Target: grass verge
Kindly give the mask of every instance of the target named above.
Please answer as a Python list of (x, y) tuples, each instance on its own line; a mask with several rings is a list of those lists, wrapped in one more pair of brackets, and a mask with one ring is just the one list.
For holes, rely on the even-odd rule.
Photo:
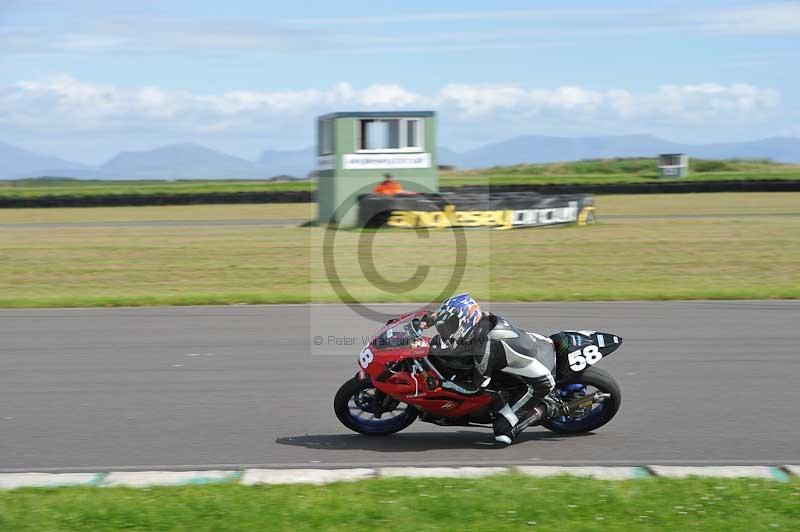
[[(221, 206), (79, 209), (0, 211), (0, 223), (7, 223), (0, 232), (0, 307), (48, 307), (340, 302), (323, 266), (335, 262), (341, 283), (353, 297), (365, 302), (433, 301), (439, 298), (458, 262), (452, 233), (443, 230), (423, 234), (402, 230), (370, 232), (339, 231), (330, 253), (323, 252), (323, 228), (289, 225), (74, 226), (83, 210), (92, 221), (115, 220), (137, 221), (270, 218), (270, 206)], [(466, 251), (461, 281), (449, 291), (467, 290), (484, 301), (732, 299), (800, 298), (800, 194), (796, 193), (726, 194), (597, 197), (599, 221), (594, 226), (522, 229), (508, 231), (478, 230), (464, 232)], [(398, 290), (380, 288), (380, 277), (395, 282), (410, 279), (419, 267), (430, 267), (426, 279), (416, 287)], [(280, 215), (311, 212), (308, 206), (280, 206)], [(14, 225), (41, 221), (42, 212), (52, 227)], [(680, 217), (687, 214), (703, 214), (702, 218)]]
[[(621, 184), (676, 181), (658, 177), (656, 160), (651, 158), (613, 158), (542, 164), (527, 164), (445, 172), (441, 173), (441, 185), (446, 186), (485, 185), (501, 186), (505, 185), (586, 184)], [(691, 159), (689, 176), (679, 181), (793, 180), (800, 179), (800, 165), (774, 163), (767, 160), (711, 160)]]
[(80, 197), (89, 196), (122, 195), (189, 194), (221, 193), (305, 191), (315, 190), (317, 185), (313, 181), (279, 182), (253, 180), (241, 181), (166, 181), (152, 180), (130, 181), (55, 179), (25, 179), (0, 181), (0, 197), (25, 198), (60, 196)]
[(246, 487), (232, 484), (148, 489), (100, 488), (23, 489), (0, 493), (0, 530), (28, 531), (205, 530), (349, 530), (592, 530), (613, 531), (650, 530), (748, 530), (797, 529), (800, 524), (800, 483), (744, 479), (653, 479), (613, 482), (565, 477), (538, 479), (513, 474), (481, 479), (385, 479), (317, 486), (298, 485)]
[(44, 209), (14, 208), (0, 210), (0, 224), (33, 223), (52, 223), (56, 224), (108, 222), (173, 221), (199, 221), (206, 220), (223, 221), (287, 219), (308, 220), (316, 217), (317, 209), (316, 204), (306, 203), (274, 203), (272, 204), (231, 204), (172, 206), (91, 207), (49, 208)]

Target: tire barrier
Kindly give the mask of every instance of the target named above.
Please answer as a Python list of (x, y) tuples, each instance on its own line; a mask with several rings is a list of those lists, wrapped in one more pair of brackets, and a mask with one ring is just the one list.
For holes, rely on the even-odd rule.
[(57, 195), (33, 197), (0, 197), (0, 208), (87, 207), (136, 206), (211, 204), (260, 203), (306, 203), (316, 201), (316, 191), (277, 191), (275, 192), (252, 192), (165, 194), (115, 194), (76, 196)]
[[(304, 203), (316, 201), (316, 191), (267, 191), (261, 192), (142, 194), (113, 194), (74, 196), (57, 194), (34, 197), (0, 197), (0, 208), (92, 207), (215, 204), (257, 203)], [(487, 194), (507, 192), (536, 192), (547, 195), (572, 194), (647, 194), (725, 192), (800, 192), (800, 180), (753, 180), (749, 181), (721, 181), (663, 182), (616, 184), (569, 184), (482, 186), (442, 187), (442, 193), (477, 194)]]
[(536, 192), (500, 192), (458, 191), (439, 194), (414, 194), (390, 196), (367, 194), (359, 197), (359, 208), (358, 225), (362, 227), (378, 227), (385, 226), (410, 229), (460, 227), (489, 227), (497, 229), (507, 229), (571, 223), (585, 224), (592, 221), (594, 208), (592, 196), (583, 194), (544, 196)]

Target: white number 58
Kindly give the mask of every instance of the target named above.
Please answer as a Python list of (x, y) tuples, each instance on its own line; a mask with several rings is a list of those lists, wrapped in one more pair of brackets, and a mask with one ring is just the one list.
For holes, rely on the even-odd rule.
[(374, 356), (370, 349), (366, 346), (362, 351), (359, 356), (359, 364), (363, 369), (367, 369), (367, 368), (373, 360)]
[(599, 351), (598, 347), (594, 345), (590, 345), (582, 350), (579, 349), (568, 354), (568, 361), (571, 369), (576, 372), (581, 371), (587, 367), (587, 365), (593, 365), (598, 362), (603, 358), (603, 354)]

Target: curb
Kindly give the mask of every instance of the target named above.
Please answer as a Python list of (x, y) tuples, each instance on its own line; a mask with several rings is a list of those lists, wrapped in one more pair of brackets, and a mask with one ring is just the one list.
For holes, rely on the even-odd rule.
[(227, 482), (239, 480), (241, 473), (237, 471), (226, 471), (213, 470), (209, 471), (183, 471), (179, 472), (165, 471), (135, 471), (113, 472), (106, 474), (93, 485), (104, 487), (132, 487), (137, 488), (153, 486), (173, 486)]
[(593, 467), (577, 466), (520, 466), (498, 467), (402, 467), (327, 469), (261, 469), (182, 471), (123, 471), (100, 473), (45, 473), (33, 472), (0, 474), (0, 490), (5, 489), (77, 486), (142, 488), (153, 486), (180, 486), (219, 483), (236, 483), (247, 486), (257, 485), (308, 484), (322, 485), (335, 482), (356, 481), (377, 478), (477, 478), (514, 472), (529, 476), (544, 478), (567, 475), (605, 480), (629, 480), (655, 477), (681, 479), (696, 477), (727, 478), (757, 478), (778, 481), (787, 481), (793, 477), (800, 477), (800, 465), (764, 466), (668, 466), (650, 465), (632, 467), (610, 466)]
[(539, 477), (550, 477), (562, 475), (568, 475), (582, 477), (589, 477), (600, 480), (624, 480), (645, 478), (653, 476), (651, 471), (647, 468), (643, 467), (583, 467), (577, 466), (573, 467), (553, 466), (518, 466), (514, 468), (516, 471), (525, 475)]
[(316, 469), (288, 469), (280, 470), (258, 469), (248, 469), (244, 471), (240, 483), (244, 485), (271, 484), (290, 484), (307, 483), (319, 485), (334, 482), (363, 480), (375, 477), (376, 470), (365, 468), (341, 469), (336, 470)]
[(728, 478), (757, 478), (777, 480), (783, 481), (788, 480), (789, 476), (787, 472), (782, 469), (777, 467), (759, 466), (747, 466), (727, 467), (709, 466), (703, 467), (681, 466), (651, 466), (652, 472), (657, 476), (671, 478), (705, 477)]
[(503, 474), (510, 472), (510, 468), (506, 467), (397, 467), (385, 467), (378, 470), (378, 476), (381, 478), (479, 478), (487, 476)]

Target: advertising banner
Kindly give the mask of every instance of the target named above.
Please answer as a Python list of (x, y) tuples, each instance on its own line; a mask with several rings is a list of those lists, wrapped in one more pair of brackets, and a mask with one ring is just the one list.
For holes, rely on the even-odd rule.
[(343, 168), (347, 170), (388, 169), (410, 169), (431, 168), (431, 153), (399, 153), (395, 154), (379, 153), (372, 154), (366, 153), (359, 154), (347, 154), (343, 155)]
[(408, 228), (482, 227), (500, 229), (544, 226), (569, 223), (585, 224), (593, 221), (594, 206), (592, 195), (569, 195), (543, 196), (534, 192), (508, 193), (461, 193), (455, 192), (438, 195), (416, 194), (385, 196), (369, 194), (361, 197), (359, 203), (359, 226), (376, 227), (386, 225), (391, 227)]

